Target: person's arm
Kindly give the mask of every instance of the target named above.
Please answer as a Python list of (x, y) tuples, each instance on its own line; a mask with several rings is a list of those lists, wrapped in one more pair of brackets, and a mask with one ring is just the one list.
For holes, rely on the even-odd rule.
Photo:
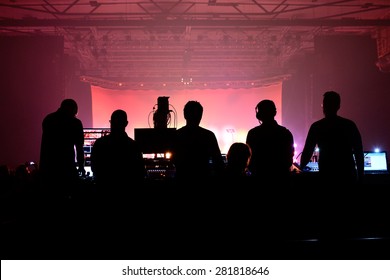
[(248, 131), (246, 138), (246, 139), (245, 143), (249, 145), (251, 148), (252, 144), (252, 140), (253, 136), (252, 138), (251, 134), (252, 136), (251, 131), (252, 130)]
[(90, 159), (91, 163), (91, 169), (94, 176), (95, 177), (99, 177), (100, 175), (100, 165), (99, 165), (101, 161), (100, 156), (101, 156), (100, 147), (100, 141), (102, 140), (96, 139), (92, 146)]
[(309, 163), (314, 151), (316, 145), (315, 132), (315, 131), (312, 125), (309, 130), (308, 134), (306, 138), (304, 147), (301, 155), (300, 162), (300, 169), (303, 170), (306, 166)]
[(145, 164), (145, 162), (143, 158), (143, 154), (138, 142), (135, 141), (135, 155), (136, 167), (137, 171), (136, 169), (137, 178), (136, 179), (141, 181), (145, 178), (147, 174)]
[(353, 147), (353, 153), (354, 153), (356, 168), (357, 166), (358, 179), (360, 182), (363, 178), (364, 174), (364, 156), (362, 140), (361, 135), (358, 129), (355, 124), (353, 139), (354, 142)]
[[(252, 156), (255, 144), (253, 138), (253, 133), (252, 129), (250, 130), (249, 130), (247, 134), (245, 143), (250, 147), (252, 151)], [(253, 172), (254, 168), (254, 158), (255, 157), (251, 156), (248, 166), (249, 171), (252, 172)]]
[(77, 137), (75, 145), (76, 149), (76, 155), (78, 166), (78, 172), (83, 176), (85, 176), (86, 170), (85, 172), (84, 163), (85, 165), (84, 150), (83, 148), (84, 144), (84, 135), (83, 126), (80, 120), (78, 125), (77, 132)]
[(219, 176), (223, 173), (224, 169), (224, 164), (221, 152), (219, 146), (218, 141), (214, 133), (210, 136), (212, 137), (211, 141), (212, 139), (211, 145), (212, 143), (212, 154), (213, 166), (215, 173), (215, 175)]
[(292, 133), (288, 130), (287, 129), (288, 135), (288, 146), (287, 148), (289, 149), (287, 153), (289, 155), (288, 162), (288, 166), (291, 170), (292, 163), (293, 165), (295, 149), (294, 144), (294, 138)]

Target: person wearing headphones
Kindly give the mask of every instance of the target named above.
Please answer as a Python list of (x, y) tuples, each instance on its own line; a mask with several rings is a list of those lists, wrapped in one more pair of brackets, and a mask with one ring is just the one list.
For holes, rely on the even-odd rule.
[(249, 165), (249, 170), (254, 178), (271, 183), (281, 183), (288, 182), (290, 179), (294, 153), (294, 141), (292, 133), (285, 127), (278, 124), (275, 118), (277, 112), (276, 107), (273, 101), (265, 99), (259, 102), (255, 108), (256, 113), (256, 117), (259, 121), (260, 125), (253, 128), (248, 131), (246, 139), (246, 142), (251, 149), (252, 153), (251, 159)]

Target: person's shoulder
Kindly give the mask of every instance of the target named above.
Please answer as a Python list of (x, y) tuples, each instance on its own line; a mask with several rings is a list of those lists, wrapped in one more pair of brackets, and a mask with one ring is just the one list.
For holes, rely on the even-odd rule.
[(58, 113), (59, 112), (56, 111), (48, 113), (45, 117), (45, 119), (54, 117), (58, 115)]
[(253, 127), (248, 130), (248, 134), (254, 133), (255, 132), (261, 129), (261, 126), (259, 125), (254, 127)]
[(318, 120), (313, 122), (310, 126), (311, 129), (314, 129), (323, 125), (327, 122), (327, 119), (326, 118), (322, 118)]
[(248, 130), (246, 138), (250, 142), (256, 141), (256, 140), (262, 133), (262, 129), (260, 125), (258, 125)]
[(93, 142), (93, 146), (94, 146), (98, 145), (104, 141), (104, 139), (102, 139), (106, 136), (101, 136), (103, 137), (98, 138)]
[(260, 125), (256, 125), (258, 126), (255, 126), (249, 129), (248, 132), (258, 130), (260, 127)]
[(274, 126), (277, 131), (278, 129), (280, 133), (291, 134), (292, 136), (292, 132), (286, 127), (279, 124), (275, 125), (277, 126)]
[(176, 130), (174, 134), (174, 138), (176, 138), (174, 139), (182, 137), (187, 134), (188, 128), (186, 126), (182, 126), (184, 127), (181, 127), (177, 129)]
[(78, 127), (83, 129), (83, 124), (81, 120), (75, 117), (73, 119), (74, 124), (78, 126)]
[(48, 122), (53, 120), (57, 118), (58, 118), (58, 113), (56, 112), (52, 112), (48, 114), (44, 117), (43, 122)]
[(197, 128), (202, 131), (211, 132), (213, 133), (213, 131), (207, 128), (200, 126)]
[(76, 120), (74, 121), (79, 123), (82, 124), (82, 120), (76, 117), (73, 117), (73, 119)]
[(293, 134), (289, 128), (288, 130), (288, 128), (283, 126), (285, 135), (287, 136), (285, 137), (293, 138)]
[(138, 142), (132, 138), (128, 136), (127, 135), (126, 140), (127, 142), (133, 145), (138, 145), (141, 143), (139, 142)]
[(202, 127), (199, 126), (199, 131), (203, 133), (204, 134), (210, 135), (211, 136), (215, 136), (215, 134), (212, 130)]
[(137, 141), (126, 134), (122, 139), (124, 145), (126, 145), (131, 148), (134, 149), (140, 150), (141, 148), (141, 142), (139, 141)]
[(279, 129), (284, 131), (285, 132), (290, 132), (290, 131), (287, 127), (280, 125), (278, 125)]
[(355, 122), (353, 120), (340, 116), (338, 116), (338, 119), (343, 122), (350, 125), (355, 125)]
[(101, 136), (100, 138), (98, 138), (94, 141), (94, 145), (98, 145), (106, 142), (109, 141), (110, 138), (109, 135), (105, 135)]

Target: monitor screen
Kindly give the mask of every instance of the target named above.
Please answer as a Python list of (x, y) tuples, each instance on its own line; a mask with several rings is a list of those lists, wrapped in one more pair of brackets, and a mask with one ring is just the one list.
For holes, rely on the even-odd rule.
[(91, 167), (92, 166), (84, 166), (84, 168), (86, 172), (85, 176), (86, 175), (88, 177), (93, 177), (93, 173)]
[(364, 171), (388, 171), (387, 162), (387, 153), (384, 151), (380, 152), (364, 152)]
[(134, 138), (140, 146), (143, 153), (146, 154), (161, 153), (165, 153), (171, 150), (174, 137), (175, 136), (176, 128), (134, 128)]

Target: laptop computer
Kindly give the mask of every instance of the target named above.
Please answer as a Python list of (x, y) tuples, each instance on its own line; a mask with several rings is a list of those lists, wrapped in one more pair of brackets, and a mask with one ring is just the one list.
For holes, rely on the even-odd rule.
[(317, 172), (319, 171), (318, 162), (316, 161), (311, 161), (306, 165), (305, 169), (306, 167), (306, 171), (311, 172)]
[(293, 169), (295, 169), (299, 171), (308, 172), (312, 172), (314, 173), (319, 171), (318, 164), (318, 162), (316, 161), (310, 161), (306, 166), (302, 168), (298, 163), (293, 163)]
[(385, 151), (376, 152), (372, 151), (365, 151), (364, 154), (364, 173), (367, 174), (389, 174), (388, 167), (387, 152)]

